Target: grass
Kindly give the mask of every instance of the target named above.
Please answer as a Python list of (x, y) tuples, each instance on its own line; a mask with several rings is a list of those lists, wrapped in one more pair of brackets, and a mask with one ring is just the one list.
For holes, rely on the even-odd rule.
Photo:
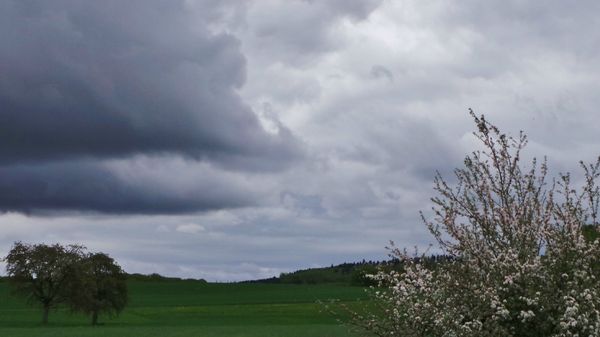
[(7, 284), (0, 282), (0, 336), (28, 337), (33, 336), (55, 337), (138, 336), (216, 337), (221, 336), (246, 337), (263, 336), (284, 337), (307, 336), (322, 337), (349, 336), (347, 329), (337, 323), (336, 319), (322, 310), (322, 306), (315, 302), (334, 299), (349, 303), (364, 298), (363, 288), (340, 285), (245, 284), (216, 284), (186, 281), (130, 281), (130, 304), (119, 317), (111, 318), (101, 316), (102, 326), (91, 327), (87, 317), (61, 310), (51, 312), (49, 326), (40, 326), (41, 310), (25, 305), (22, 299), (9, 296)]
[(134, 326), (130, 327), (95, 327), (44, 328), (14, 329), (16, 328), (0, 329), (0, 333), (4, 336), (19, 337), (42, 336), (47, 337), (105, 337), (124, 336), (128, 337), (135, 336), (161, 337), (165, 336), (174, 337), (190, 337), (194, 336), (203, 337), (253, 337), (257, 336), (270, 337), (305, 337), (309, 336), (314, 337), (336, 337), (349, 336), (348, 332), (345, 328), (338, 325), (305, 325), (271, 325), (246, 327), (238, 326), (229, 327), (223, 326), (215, 327), (213, 326), (205, 328), (199, 326), (193, 327), (162, 327), (154, 328)]

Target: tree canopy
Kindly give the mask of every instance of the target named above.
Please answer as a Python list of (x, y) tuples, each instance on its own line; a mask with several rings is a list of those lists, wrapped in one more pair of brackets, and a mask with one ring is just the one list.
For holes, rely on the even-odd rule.
[(126, 274), (114, 260), (106, 254), (102, 253), (91, 253), (84, 256), (82, 260), (78, 278), (77, 277), (78, 284), (69, 300), (69, 304), (73, 310), (82, 312), (91, 316), (92, 325), (97, 325), (99, 314), (104, 313), (111, 315), (118, 314), (123, 310), (127, 303), (128, 298), (127, 293)]
[(50, 245), (40, 244), (32, 245), (16, 242), (5, 258), (7, 273), (14, 293), (21, 296), (25, 297), (28, 303), (40, 305), (43, 310), (42, 323), (47, 324), (50, 309), (54, 308), (68, 301), (70, 285), (75, 277), (77, 264), (81, 256), (83, 247), (77, 245), (63, 246), (58, 244)]
[(86, 253), (84, 246), (74, 245), (63, 246), (59, 244), (50, 245), (42, 244), (31, 245), (20, 242), (16, 242), (5, 258), (7, 274), (14, 294), (24, 297), (29, 304), (41, 306), (43, 310), (42, 323), (47, 324), (50, 310), (62, 305), (69, 306), (72, 310), (91, 315), (93, 324), (97, 324), (99, 313), (116, 314), (121, 312), (127, 303), (127, 292), (126, 275), (119, 265), (105, 253)]

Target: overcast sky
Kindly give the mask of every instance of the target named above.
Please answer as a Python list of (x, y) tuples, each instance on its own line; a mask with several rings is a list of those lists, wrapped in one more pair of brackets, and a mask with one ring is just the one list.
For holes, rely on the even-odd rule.
[(428, 210), (435, 170), (449, 177), (466, 154), (477, 147), (468, 108), (482, 114), (509, 134), (525, 130), (530, 139), (528, 156), (545, 156), (557, 171), (577, 170), (577, 160), (593, 160), (600, 152), (600, 20), (600, 1), (452, 1), (354, 0), (48, 1), (0, 0), (0, 254), (5, 255), (15, 240), (33, 243), (79, 243), (114, 256), (126, 271), (226, 281), (271, 277), (285, 271), (366, 259), (384, 259), (389, 239), (399, 246), (427, 246), (432, 240), (418, 216), (419, 210)]

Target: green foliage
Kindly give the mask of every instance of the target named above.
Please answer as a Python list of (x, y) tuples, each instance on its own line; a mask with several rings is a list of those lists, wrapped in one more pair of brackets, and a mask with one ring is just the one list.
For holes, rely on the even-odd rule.
[[(370, 276), (382, 271), (386, 272), (403, 270), (401, 261), (392, 259), (388, 261), (365, 261), (354, 263), (345, 263), (338, 265), (328, 267), (304, 269), (289, 273), (282, 273), (279, 278), (273, 278), (254, 281), (245, 281), (249, 283), (271, 283), (294, 284), (341, 284), (364, 287), (377, 285), (377, 282)], [(424, 265), (431, 269), (437, 268), (438, 264), (449, 261), (449, 256), (439, 255), (419, 257)]]
[(588, 242), (592, 242), (595, 240), (600, 238), (600, 233), (598, 230), (598, 226), (594, 225), (586, 225), (582, 226), (582, 232), (584, 237)]
[(78, 274), (75, 280), (78, 283), (74, 287), (69, 298), (69, 303), (72, 309), (92, 316), (92, 325), (98, 324), (98, 315), (101, 313), (112, 315), (114, 314), (118, 315), (124, 308), (127, 303), (127, 292), (126, 275), (119, 265), (110, 257), (103, 253), (91, 253), (84, 256), (81, 260), (77, 269)]
[(357, 286), (372, 286), (376, 285), (376, 283), (370, 275), (376, 274), (379, 270), (377, 266), (369, 264), (365, 264), (358, 267), (353, 270), (351, 275), (350, 284)]
[[(312, 268), (303, 270), (299, 270), (291, 273), (282, 273), (277, 281), (278, 283), (293, 284), (321, 284), (334, 283), (358, 286), (367, 286), (372, 284), (372, 281), (365, 277), (367, 274), (376, 272), (378, 268), (387, 268), (386, 266), (394, 262), (390, 262), (364, 261), (356, 263), (345, 263), (334, 266), (319, 268)], [(268, 281), (275, 283), (275, 281), (270, 279)]]
[(38, 244), (32, 245), (16, 242), (5, 258), (7, 273), (13, 289), (13, 293), (26, 298), (27, 303), (40, 305), (43, 309), (42, 323), (47, 324), (50, 310), (67, 301), (70, 295), (71, 283), (74, 279), (76, 274), (76, 266), (82, 251), (82, 247), (73, 245), (65, 247), (57, 244), (53, 245)]
[(288, 273), (282, 273), (279, 278), (281, 283), (294, 284), (312, 284), (335, 283), (349, 283), (352, 272), (351, 268), (346, 269), (342, 268), (314, 268)]
[(16, 242), (8, 254), (4, 259), (9, 280), (14, 294), (19, 295), (26, 298), (27, 303), (40, 305), (43, 310), (42, 324), (47, 324), (49, 311), (63, 304), (68, 304), (73, 311), (79, 311), (92, 316), (92, 324), (96, 325), (99, 313), (116, 314), (122, 311), (127, 302), (127, 294), (126, 275), (113, 259), (103, 253), (85, 253), (83, 247), (76, 245), (62, 246), (58, 244), (50, 245), (40, 244), (32, 245)]

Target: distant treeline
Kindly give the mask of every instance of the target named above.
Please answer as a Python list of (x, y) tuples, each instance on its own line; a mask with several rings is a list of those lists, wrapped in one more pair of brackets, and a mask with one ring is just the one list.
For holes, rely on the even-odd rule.
[[(292, 284), (313, 284), (334, 283), (361, 286), (367, 286), (374, 285), (374, 281), (365, 275), (375, 274), (378, 270), (388, 271), (393, 270), (402, 271), (402, 263), (397, 259), (378, 261), (368, 261), (364, 260), (359, 262), (344, 263), (328, 267), (304, 269), (288, 273), (283, 273), (278, 277), (247, 281), (241, 283), (269, 283)], [(429, 268), (434, 268), (441, 263), (449, 261), (453, 258), (447, 255), (432, 255), (424, 257), (418, 257), (414, 260), (420, 260)], [(600, 231), (597, 230), (595, 225), (586, 225), (582, 226), (583, 237), (587, 240), (592, 241), (600, 238)]]
[(186, 278), (170, 277), (163, 276), (157, 273), (148, 274), (148, 275), (136, 273), (131, 274), (127, 274), (127, 280), (135, 281), (148, 282), (156, 282), (179, 281), (194, 282), (207, 283), (207, 281), (203, 279)]
[[(357, 286), (369, 286), (375, 284), (367, 275), (376, 273), (380, 270), (402, 270), (402, 266), (399, 260), (394, 260), (372, 261), (363, 260), (359, 262), (347, 262), (337, 265), (332, 265), (328, 267), (314, 268), (304, 269), (288, 273), (283, 273), (278, 276), (264, 279), (243, 281), (238, 283), (256, 283), (297, 284), (343, 284)], [(131, 281), (146, 282), (167, 282), (178, 281), (207, 283), (205, 279), (184, 278), (163, 276), (157, 273), (147, 274), (133, 273), (126, 276), (127, 280)], [(432, 267), (441, 262), (450, 260), (448, 256), (442, 255), (432, 255), (424, 258), (426, 264)], [(4, 282), (9, 279), (4, 276), (0, 276), (0, 282)]]
[[(248, 281), (242, 283), (268, 283), (291, 284), (318, 284), (329, 283), (344, 284), (356, 286), (368, 286), (376, 284), (368, 275), (377, 273), (380, 270), (402, 270), (402, 264), (399, 260), (369, 261), (364, 260), (359, 262), (344, 263), (328, 267), (304, 269), (288, 273), (283, 273), (278, 277)], [(424, 263), (432, 267), (441, 262), (448, 261), (450, 258), (444, 255), (432, 255), (420, 259), (425, 259)]]
[[(131, 274), (126, 275), (127, 280), (144, 282), (145, 281), (149, 282), (164, 281), (177, 281), (196, 282), (207, 283), (207, 281), (203, 279), (186, 278), (170, 277), (159, 275), (161, 274), (154, 273), (146, 275), (144, 274), (135, 273)], [(10, 279), (6, 276), (0, 276), (0, 282), (6, 282)]]

